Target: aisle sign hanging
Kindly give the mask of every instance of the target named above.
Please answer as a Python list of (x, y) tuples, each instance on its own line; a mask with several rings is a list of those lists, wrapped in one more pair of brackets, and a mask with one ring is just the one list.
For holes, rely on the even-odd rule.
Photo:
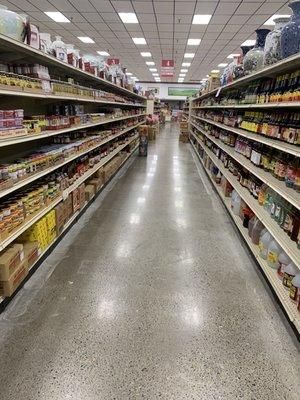
[(114, 58), (110, 58), (108, 59), (107, 60), (107, 64), (110, 65), (119, 65), (120, 61), (119, 63), (119, 59)]
[(174, 75), (174, 60), (162, 60), (161, 67), (161, 76), (164, 77), (173, 77)]

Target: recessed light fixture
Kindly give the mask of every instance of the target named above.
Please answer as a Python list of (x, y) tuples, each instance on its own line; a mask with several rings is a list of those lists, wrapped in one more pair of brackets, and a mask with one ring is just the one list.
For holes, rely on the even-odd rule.
[(189, 67), (191, 64), (192, 63), (184, 62), (182, 64), (183, 67)]
[(214, 69), (210, 71), (212, 72), (210, 73), (219, 73), (220, 71), (221, 70)]
[(108, 52), (104, 51), (97, 51), (98, 54), (102, 56), (110, 56), (110, 54)]
[(123, 12), (119, 13), (118, 14), (120, 18), (125, 25), (125, 23), (132, 24), (137, 24), (138, 22), (138, 20), (135, 13), (121, 13)]
[(237, 57), (241, 55), (239, 54), (231, 54), (226, 58), (230, 59), (234, 59), (232, 58)]
[(249, 39), (247, 40), (240, 45), (242, 46), (254, 46), (256, 44), (256, 40), (254, 39)]
[(142, 45), (146, 44), (146, 42), (145, 38), (141, 37), (142, 38), (135, 38), (137, 37), (133, 38), (132, 39), (135, 44), (144, 44)]
[(292, 16), (290, 15), (280, 15), (276, 14), (272, 16), (263, 24), (266, 25), (275, 25), (274, 19), (279, 18), (288, 18)]
[(154, 73), (152, 74), (154, 77), (158, 77), (160, 75), (158, 73)]
[(129, 72), (126, 72), (127, 77), (128, 76), (132, 76), (133, 74)]
[(95, 43), (94, 40), (89, 37), (80, 37), (82, 36), (78, 37), (77, 38), (84, 43)]
[(192, 24), (196, 24), (207, 25), (209, 23), (212, 16), (213, 15), (209, 15), (195, 14), (193, 18)]
[(140, 53), (142, 57), (151, 57), (151, 53), (149, 52), (142, 52)]
[(67, 18), (60, 12), (44, 12), (46, 15), (56, 22), (68, 23), (72, 22)]
[(206, 77), (209, 78), (210, 76), (211, 75), (207, 74)]
[(179, 77), (185, 77), (187, 75), (183, 73), (181, 73), (180, 72)]
[(151, 66), (156, 64), (152, 61), (147, 61), (146, 64), (147, 65)]
[(188, 69), (181, 69), (180, 72), (183, 73), (188, 72)]
[(185, 53), (184, 56), (184, 58), (194, 58), (195, 54), (196, 53)]
[(150, 68), (149, 71), (152, 72), (157, 72), (157, 69), (155, 68)]
[(191, 39), (188, 39), (187, 45), (193, 45), (195, 46), (200, 44), (201, 40), (202, 39), (195, 39), (189, 38)]
[(229, 64), (227, 63), (221, 63), (217, 65), (219, 66), (218, 67), (224, 68), (225, 67)]

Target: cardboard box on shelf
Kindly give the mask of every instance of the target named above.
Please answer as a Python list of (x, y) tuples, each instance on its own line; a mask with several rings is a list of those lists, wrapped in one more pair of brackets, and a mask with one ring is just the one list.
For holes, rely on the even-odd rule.
[(222, 191), (225, 197), (230, 197), (231, 193), (233, 189), (233, 187), (231, 185), (224, 176), (222, 176), (221, 181), (221, 185)]
[(220, 88), (220, 78), (218, 77), (210, 77), (209, 80), (208, 91), (210, 91), (218, 88), (219, 86)]
[(95, 194), (95, 186), (93, 185), (89, 185), (89, 184), (85, 186), (85, 199), (87, 202), (91, 200)]
[(8, 280), (9, 278), (14, 272), (18, 267), (23, 260), (24, 258), (24, 251), (23, 244), (14, 244), (11, 246), (2, 253), (0, 257), (0, 280)]
[(60, 203), (55, 207), (56, 223), (56, 230), (58, 236), (62, 231), (67, 217), (66, 212), (66, 208), (64, 203)]
[(39, 247), (37, 242), (25, 242), (24, 245), (24, 254), (25, 258), (27, 261), (28, 269), (38, 260), (39, 254)]
[(72, 194), (71, 192), (63, 203), (65, 208), (66, 217), (66, 221), (70, 219), (73, 214), (73, 205)]
[(94, 178), (88, 181), (89, 186), (90, 185), (93, 185), (95, 188), (95, 193), (96, 193), (101, 189), (102, 185), (102, 178)]
[(73, 209), (73, 213), (74, 213), (80, 209), (80, 194), (78, 188), (77, 188), (72, 191), (72, 199)]
[(84, 206), (85, 202), (85, 185), (84, 183), (82, 184), (78, 187), (79, 197), (79, 205), (80, 209)]
[(10, 297), (16, 290), (20, 285), (27, 275), (28, 273), (28, 268), (27, 259), (24, 259), (19, 265), (18, 267), (10, 277), (8, 280), (0, 281), (0, 295), (6, 297)]

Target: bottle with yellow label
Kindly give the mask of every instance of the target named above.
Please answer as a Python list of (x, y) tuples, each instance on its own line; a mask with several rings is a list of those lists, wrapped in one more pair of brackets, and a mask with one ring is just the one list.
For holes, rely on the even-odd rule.
[(279, 261), (278, 260), (279, 256), (282, 251), (282, 249), (275, 240), (272, 240), (269, 245), (268, 247), (267, 254), (267, 262), (269, 266), (270, 267), (277, 270), (278, 268)]

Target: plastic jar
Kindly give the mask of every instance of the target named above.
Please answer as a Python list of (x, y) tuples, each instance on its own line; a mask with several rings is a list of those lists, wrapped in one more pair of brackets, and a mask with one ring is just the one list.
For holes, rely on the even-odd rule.
[(297, 274), (292, 280), (289, 293), (291, 300), (297, 304), (299, 302), (300, 296), (300, 274)]
[(260, 237), (259, 244), (260, 251), (260, 255), (263, 259), (267, 259), (267, 255), (268, 249), (270, 243), (273, 239), (272, 235), (267, 231), (264, 234), (262, 230), (262, 233)]
[(284, 271), (284, 270), (287, 266), (288, 265), (292, 262), (290, 258), (288, 256), (283, 250), (279, 255), (278, 260), (278, 266), (277, 270), (278, 276), (281, 280), (283, 279)]
[(292, 281), (295, 276), (299, 271), (297, 267), (291, 262), (291, 263), (286, 266), (283, 271), (284, 272), (282, 282), (283, 284), (286, 289), (290, 289), (292, 282)]
[(269, 245), (268, 247), (267, 254), (267, 262), (269, 266), (270, 267), (274, 269), (278, 269), (279, 261), (278, 263), (278, 259), (281, 252), (282, 254), (282, 249), (279, 245), (275, 240), (272, 240)]

